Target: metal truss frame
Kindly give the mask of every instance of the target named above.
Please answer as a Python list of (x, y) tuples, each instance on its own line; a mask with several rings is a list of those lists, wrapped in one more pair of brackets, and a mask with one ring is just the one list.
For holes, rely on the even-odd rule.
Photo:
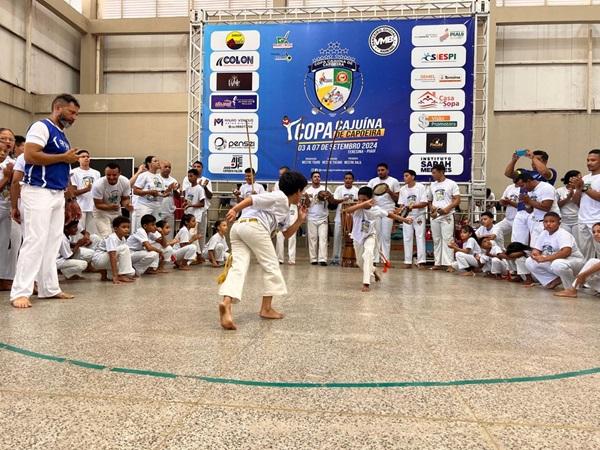
[(471, 183), (460, 183), (463, 188), (463, 195), (469, 200), (469, 213), (474, 216), (477, 202), (482, 205), (481, 210), (485, 209), (486, 179), (488, 108), (488, 95), (489, 13), (489, 0), (466, 0), (460, 1), (444, 0), (425, 3), (414, 0), (407, 0), (392, 4), (339, 6), (310, 8), (306, 7), (291, 7), (256, 9), (224, 10), (190, 10), (189, 64), (188, 71), (188, 127), (187, 160), (189, 164), (201, 158), (203, 86), (203, 34), (205, 24), (245, 24), (353, 21), (431, 18), (474, 17), (476, 20), (473, 122), (472, 138)]

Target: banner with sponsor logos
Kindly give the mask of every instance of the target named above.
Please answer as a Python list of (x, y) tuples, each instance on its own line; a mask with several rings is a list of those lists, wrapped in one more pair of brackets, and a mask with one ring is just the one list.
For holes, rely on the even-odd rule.
[(346, 171), (353, 171), (358, 182), (375, 177), (378, 162), (388, 163), (392, 176), (401, 178), (403, 169), (414, 169), (422, 180), (428, 180), (432, 165), (439, 162), (445, 164), (447, 175), (457, 181), (470, 181), (473, 110), (474, 37), (475, 23), (471, 18), (350, 22), (241, 25), (206, 25), (204, 31), (204, 80), (201, 155), (211, 179), (238, 181), (251, 162), (260, 180), (277, 180), (279, 167), (286, 165), (309, 175), (313, 170), (320, 170), (324, 179), (330, 153), (329, 180), (339, 182)]

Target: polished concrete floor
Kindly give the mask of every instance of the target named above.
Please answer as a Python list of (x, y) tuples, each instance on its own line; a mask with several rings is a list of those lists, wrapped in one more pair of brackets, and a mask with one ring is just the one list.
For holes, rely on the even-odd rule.
[(296, 267), (283, 266), (290, 294), (275, 302), (287, 315), (283, 321), (267, 321), (257, 318), (260, 289), (259, 269), (253, 268), (247, 284), (248, 299), (234, 308), (239, 331), (226, 333), (217, 325), (217, 269), (196, 266), (193, 271), (144, 278), (132, 285), (115, 286), (97, 281), (63, 283), (63, 288), (78, 295), (75, 300), (36, 300), (30, 310), (11, 309), (5, 293), (0, 293), (0, 449), (289, 449), (380, 449), (600, 449), (600, 298), (587, 295), (575, 300), (560, 300), (541, 289), (526, 289), (512, 283), (426, 271), (392, 269), (370, 293), (361, 293), (359, 270), (311, 266), (300, 260)]

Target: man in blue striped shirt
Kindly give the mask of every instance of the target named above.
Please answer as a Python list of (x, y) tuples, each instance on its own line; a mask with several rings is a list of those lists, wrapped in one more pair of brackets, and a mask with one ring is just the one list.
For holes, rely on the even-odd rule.
[(71, 299), (73, 295), (62, 292), (58, 280), (56, 261), (64, 227), (65, 191), (69, 185), (70, 164), (77, 161), (76, 148), (71, 148), (64, 131), (74, 123), (78, 115), (80, 104), (71, 94), (61, 94), (54, 99), (50, 117), (34, 123), (27, 133), (25, 147), (25, 166), (21, 198), (23, 213), (24, 240), (19, 254), (15, 276), (10, 296), (12, 306), (19, 308), (31, 307), (30, 297), (33, 292), (34, 281), (38, 282), (38, 298), (54, 298)]

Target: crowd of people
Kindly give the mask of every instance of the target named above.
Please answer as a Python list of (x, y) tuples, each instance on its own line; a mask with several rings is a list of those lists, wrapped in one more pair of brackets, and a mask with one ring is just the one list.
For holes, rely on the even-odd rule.
[[(321, 181), (321, 173), (312, 171), (310, 180), (284, 166), (280, 170), (280, 180), (268, 189), (257, 181), (254, 169), (245, 169), (245, 181), (234, 190), (226, 217), (216, 220), (209, 234), (208, 212), (214, 195), (211, 181), (203, 175), (203, 164), (196, 160), (181, 183), (171, 176), (171, 162), (149, 155), (130, 179), (122, 175), (118, 163), (107, 163), (103, 174), (90, 167), (90, 151), (71, 147), (65, 132), (77, 119), (80, 104), (72, 95), (62, 94), (53, 101), (51, 117), (33, 123), (24, 137), (0, 127), (0, 290), (10, 290), (10, 301), (15, 308), (28, 308), (35, 290), (39, 298), (73, 298), (60, 288), (58, 274), (69, 280), (83, 278), (83, 272), (99, 272), (101, 279), (117, 284), (134, 282), (139, 277), (164, 273), (170, 269), (187, 270), (194, 264), (224, 267), (219, 291), (224, 299), (220, 306), (222, 327), (235, 330), (231, 305), (241, 298), (245, 278), (253, 254), (264, 273), (264, 295), (260, 316), (267, 318), (283, 317), (271, 307), (272, 296), (287, 293), (280, 266), (286, 262), (285, 251), (287, 240), (287, 264), (296, 265), (296, 237), (306, 221), (309, 263), (323, 266), (341, 264), (343, 251), (351, 236), (355, 261), (362, 270), (362, 291), (369, 291), (372, 281), (382, 279), (381, 266), (390, 266), (392, 233), (399, 222), (403, 245), (403, 268), (425, 268), (431, 255), (434, 262), (429, 268), (473, 276), (480, 272), (489, 277), (553, 289), (563, 285), (557, 296), (574, 297), (583, 286), (600, 291), (600, 261), (595, 255), (600, 247), (600, 149), (587, 153), (587, 175), (578, 170), (568, 170), (562, 179), (562, 186), (556, 190), (557, 171), (548, 166), (547, 152), (523, 150), (514, 152), (504, 172), (510, 182), (497, 202), (489, 191), (487, 202), (479, 208), (478, 216), (454, 221), (462, 200), (458, 184), (446, 177), (444, 164), (433, 165), (430, 184), (418, 183), (415, 171), (404, 170), (402, 183), (392, 176), (387, 163), (379, 163), (375, 177), (359, 189), (351, 171), (344, 174), (344, 183), (333, 190)], [(329, 259), (330, 216), (333, 211), (333, 254)], [(433, 243), (432, 255), (427, 254), (426, 238), (430, 232)], [(520, 158), (529, 161), (531, 168), (517, 167)]]

